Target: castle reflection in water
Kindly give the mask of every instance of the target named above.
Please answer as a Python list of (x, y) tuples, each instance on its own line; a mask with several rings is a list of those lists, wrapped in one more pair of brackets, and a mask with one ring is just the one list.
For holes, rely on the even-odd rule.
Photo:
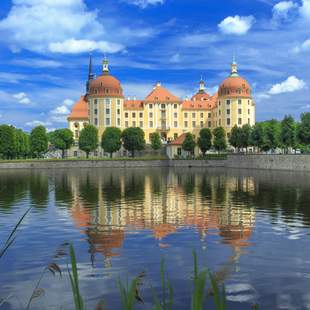
[(236, 202), (236, 194), (244, 193), (248, 196), (255, 196), (254, 177), (239, 178), (232, 176), (207, 175), (199, 172), (172, 170), (143, 170), (129, 171), (107, 170), (105, 171), (87, 172), (83, 174), (69, 174), (62, 180), (70, 190), (72, 207), (70, 211), (74, 224), (86, 237), (90, 245), (90, 253), (102, 253), (105, 258), (120, 255), (126, 234), (135, 231), (150, 231), (161, 247), (169, 246), (165, 242), (165, 237), (177, 233), (179, 229), (192, 228), (198, 230), (197, 238), (204, 239), (207, 234), (219, 235), (222, 242), (231, 246), (237, 256), (241, 248), (248, 245), (255, 222), (255, 209), (247, 199), (241, 199)]

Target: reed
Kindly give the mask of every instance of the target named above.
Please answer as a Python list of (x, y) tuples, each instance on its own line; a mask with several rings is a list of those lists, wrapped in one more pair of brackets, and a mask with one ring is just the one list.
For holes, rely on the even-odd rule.
[(68, 266), (68, 271), (70, 279), (74, 302), (75, 306), (75, 310), (84, 310), (84, 302), (82, 297), (80, 293), (79, 286), (78, 272), (76, 258), (74, 248), (72, 244), (70, 246), (70, 253), (71, 265), (72, 275), (71, 273)]
[(138, 278), (134, 278), (129, 285), (128, 280), (128, 278), (125, 284), (124, 285), (120, 279), (118, 281), (118, 286), (120, 291), (120, 295), (122, 304), (124, 310), (133, 310), (137, 299), (136, 300), (137, 292)]

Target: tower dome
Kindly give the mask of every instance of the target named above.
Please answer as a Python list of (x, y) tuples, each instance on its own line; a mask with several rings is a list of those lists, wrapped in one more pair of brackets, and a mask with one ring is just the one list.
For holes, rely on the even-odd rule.
[(246, 98), (250, 98), (251, 96), (251, 88), (248, 82), (238, 74), (238, 71), (237, 64), (234, 60), (231, 65), (231, 72), (230, 76), (223, 81), (220, 85), (218, 91), (219, 98), (220, 97), (231, 97)]
[(103, 62), (103, 66), (102, 75), (101, 75), (95, 79), (90, 81), (89, 86), (89, 91), (88, 95), (91, 96), (115, 97), (123, 97), (123, 89), (122, 89), (120, 81), (118, 79), (111, 75), (109, 71), (108, 60), (105, 58)]

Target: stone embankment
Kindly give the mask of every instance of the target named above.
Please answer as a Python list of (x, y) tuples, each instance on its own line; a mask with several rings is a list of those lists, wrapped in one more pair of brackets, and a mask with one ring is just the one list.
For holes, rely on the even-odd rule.
[(10, 162), (0, 162), (0, 169), (64, 169), (69, 168), (73, 169), (90, 168), (133, 168), (166, 167), (220, 167), (227, 168), (250, 169), (286, 170), (293, 171), (310, 171), (310, 155), (228, 155), (226, 160), (138, 160), (109, 160), (47, 160), (41, 160)]

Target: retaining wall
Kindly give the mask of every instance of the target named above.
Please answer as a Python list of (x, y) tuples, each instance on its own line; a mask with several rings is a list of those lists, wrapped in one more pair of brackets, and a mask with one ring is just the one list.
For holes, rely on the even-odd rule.
[(72, 161), (60, 160), (50, 161), (38, 160), (22, 162), (0, 162), (0, 169), (62, 169), (71, 168), (75, 169), (88, 168), (128, 168), (151, 167), (222, 167), (229, 168), (252, 169), (284, 170), (299, 171), (310, 171), (310, 155), (228, 155), (227, 160), (138, 160), (127, 160), (122, 161), (118, 160), (76, 160)]

